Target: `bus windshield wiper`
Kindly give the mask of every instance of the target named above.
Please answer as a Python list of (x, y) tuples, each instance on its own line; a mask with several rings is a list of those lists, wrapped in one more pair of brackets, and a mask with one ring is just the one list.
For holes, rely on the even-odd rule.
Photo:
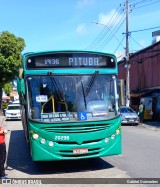
[(61, 89), (60, 89), (58, 84), (52, 72), (48, 72), (49, 78), (50, 76), (51, 81), (55, 88), (59, 98), (61, 102), (65, 102), (65, 99), (61, 91)]
[(95, 71), (95, 72), (91, 78), (90, 82), (89, 83), (85, 93), (85, 97), (88, 95), (92, 87), (96, 77), (99, 73), (99, 71)]
[(85, 107), (86, 109), (86, 99), (84, 89), (83, 82), (81, 80), (82, 89), (83, 97), (84, 99)]

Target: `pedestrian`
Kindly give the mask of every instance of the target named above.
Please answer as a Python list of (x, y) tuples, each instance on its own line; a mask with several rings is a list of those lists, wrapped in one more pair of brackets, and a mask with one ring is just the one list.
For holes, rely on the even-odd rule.
[(5, 169), (4, 165), (5, 167), (6, 155), (6, 149), (5, 138), (5, 134), (6, 134), (9, 132), (5, 129), (3, 129), (3, 123), (4, 119), (3, 119), (0, 125), (0, 179), (5, 179), (9, 178), (7, 176), (7, 174), (5, 174)]
[(140, 122), (142, 123), (144, 119), (144, 118), (145, 104), (144, 106), (143, 102), (141, 102), (139, 106), (139, 114)]

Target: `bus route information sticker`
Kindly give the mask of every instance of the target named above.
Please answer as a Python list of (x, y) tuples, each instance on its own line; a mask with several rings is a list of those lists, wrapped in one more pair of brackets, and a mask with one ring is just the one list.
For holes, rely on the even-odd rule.
[(48, 100), (48, 96), (46, 95), (38, 95), (40, 96), (36, 96), (36, 101), (39, 102), (47, 102)]

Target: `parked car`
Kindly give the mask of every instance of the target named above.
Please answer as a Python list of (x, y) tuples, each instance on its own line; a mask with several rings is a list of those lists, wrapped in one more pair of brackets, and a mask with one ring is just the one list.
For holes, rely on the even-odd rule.
[(19, 99), (15, 100), (11, 103), (14, 104), (20, 104), (20, 103)]
[(120, 109), (121, 119), (121, 123), (124, 124), (135, 124), (136, 125), (137, 124), (138, 126), (139, 122), (139, 116), (138, 115), (132, 108), (124, 106), (121, 106)]
[(21, 119), (21, 108), (20, 104), (9, 104), (5, 112), (6, 119)]

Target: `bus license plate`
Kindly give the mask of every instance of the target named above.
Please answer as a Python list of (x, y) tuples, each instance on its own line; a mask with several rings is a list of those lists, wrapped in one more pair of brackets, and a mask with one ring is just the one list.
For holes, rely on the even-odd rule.
[(88, 153), (88, 149), (86, 148), (81, 148), (77, 149), (73, 149), (73, 153), (76, 154), (84, 154)]

